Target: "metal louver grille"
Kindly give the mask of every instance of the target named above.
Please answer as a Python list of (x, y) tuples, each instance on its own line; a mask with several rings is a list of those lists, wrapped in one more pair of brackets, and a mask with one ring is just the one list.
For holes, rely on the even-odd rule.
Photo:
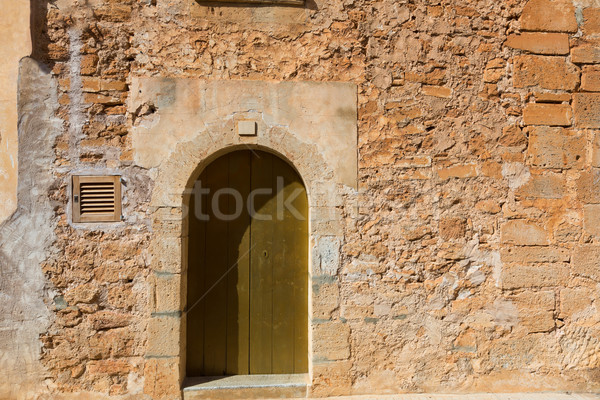
[(121, 220), (121, 185), (119, 176), (73, 176), (73, 222), (116, 222)]
[(105, 214), (107, 213), (114, 214), (115, 210), (115, 186), (114, 182), (90, 182), (88, 183), (80, 183), (80, 215), (99, 214)]

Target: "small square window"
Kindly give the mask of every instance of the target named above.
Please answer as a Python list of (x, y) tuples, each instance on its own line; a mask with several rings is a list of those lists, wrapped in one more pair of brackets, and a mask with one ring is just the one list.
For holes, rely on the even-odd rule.
[(72, 200), (73, 208), (73, 222), (77, 223), (100, 222), (116, 222), (121, 221), (121, 185), (120, 176), (73, 176), (73, 196)]

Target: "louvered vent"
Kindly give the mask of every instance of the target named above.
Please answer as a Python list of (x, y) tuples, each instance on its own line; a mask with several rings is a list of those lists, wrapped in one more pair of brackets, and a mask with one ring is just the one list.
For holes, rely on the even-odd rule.
[(121, 220), (121, 185), (119, 176), (73, 176), (73, 222), (115, 222)]

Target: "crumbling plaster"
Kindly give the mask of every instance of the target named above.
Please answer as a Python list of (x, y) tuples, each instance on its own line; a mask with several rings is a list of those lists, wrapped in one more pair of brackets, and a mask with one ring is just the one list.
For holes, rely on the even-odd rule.
[(56, 137), (61, 131), (62, 121), (55, 117), (57, 102), (56, 84), (44, 66), (29, 58), (24, 58), (20, 63), (18, 108), (19, 114), (19, 166), (18, 209), (0, 227), (0, 316), (0, 390), (1, 395), (18, 399), (37, 398), (46, 390), (44, 383), (46, 372), (40, 361), (41, 344), (40, 335), (46, 331), (52, 319), (53, 293), (42, 271), (42, 265), (50, 256), (55, 238), (54, 232), (56, 219), (53, 210), (54, 206), (46, 193), (55, 183), (52, 170), (54, 158), (53, 144)]

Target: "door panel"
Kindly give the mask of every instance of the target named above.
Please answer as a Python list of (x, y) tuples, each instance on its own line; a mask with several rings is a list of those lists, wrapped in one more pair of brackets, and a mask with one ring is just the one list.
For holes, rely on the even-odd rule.
[(205, 203), (197, 204), (194, 197), (191, 197), (189, 206), (188, 229), (190, 233), (188, 251), (188, 268), (187, 279), (189, 283), (187, 286), (187, 304), (186, 347), (187, 359), (186, 364), (188, 376), (198, 376), (204, 374), (204, 311), (205, 305), (202, 301), (201, 297), (204, 292), (204, 274), (205, 234), (206, 224), (200, 222), (195, 216), (206, 213)]
[[(198, 202), (193, 195), (190, 203), (187, 338), (187, 376), (237, 374), (303, 373), (308, 371), (308, 202), (304, 187), (297, 173), (285, 162), (277, 157), (262, 151), (236, 151), (219, 158), (208, 166), (199, 178), (202, 186), (211, 192)], [(209, 217), (209, 221), (200, 221), (193, 217), (198, 206)], [(239, 195), (237, 199), (230, 193), (217, 193), (224, 188), (235, 189)], [(292, 206), (299, 211), (301, 217), (285, 208), (287, 198)], [(231, 216), (241, 208), (238, 218), (218, 218), (218, 213)], [(248, 199), (254, 199), (254, 216), (248, 210)], [(237, 204), (241, 198), (244, 206)]]
[(226, 277), (229, 268), (228, 259), (228, 223), (216, 217), (215, 213), (225, 213), (228, 208), (228, 196), (212, 196), (228, 186), (228, 158), (224, 157), (216, 160), (210, 174), (206, 174), (202, 182), (204, 187), (210, 188), (209, 202), (207, 206), (209, 219), (206, 223), (206, 244), (204, 258), (205, 283), (204, 287), (205, 297), (202, 302), (205, 307), (204, 360), (204, 371), (206, 375), (224, 375), (226, 371), (226, 355), (227, 321), (225, 317), (228, 313), (227, 304), (227, 281)]
[(305, 242), (297, 235), (301, 233), (297, 226), (305, 225), (296, 223), (295, 216), (284, 208), (285, 201), (296, 195), (295, 191), (301, 184), (293, 170), (280, 159), (274, 158), (274, 175), (278, 206), (273, 225), (274, 237), (280, 238), (273, 243), (273, 259), (274, 263), (273, 274), (274, 278), (273, 293), (273, 352), (279, 356), (273, 358), (272, 373), (287, 373), (295, 369), (294, 357), (295, 345), (295, 330), (296, 316), (301, 310), (297, 303), (296, 294), (294, 289), (297, 284), (306, 284), (302, 280), (296, 281), (295, 270), (306, 261), (302, 256), (302, 246), (295, 247), (297, 241)]
[[(250, 216), (243, 200), (239, 205), (233, 204), (237, 200), (230, 198), (229, 214), (234, 214), (239, 211), (241, 215), (229, 222), (228, 244), (229, 248), (228, 261), (229, 266), (238, 265), (227, 275), (228, 283), (227, 348), (227, 374), (248, 374), (249, 360), (249, 299), (250, 292), (249, 288), (250, 282)], [(235, 188), (239, 192), (242, 199), (247, 199), (251, 189), (251, 184), (248, 175), (251, 165), (251, 152), (239, 152), (230, 154), (229, 163), (229, 184), (231, 188)]]
[(256, 212), (251, 221), (251, 271), (250, 300), (250, 374), (266, 374), (271, 373), (272, 363), (272, 334), (273, 312), (273, 233), (274, 221), (269, 220), (275, 211), (275, 200), (271, 195), (259, 194), (258, 190), (272, 191), (272, 156), (262, 153), (252, 157), (251, 180), (253, 190), (255, 194), (253, 207)]

